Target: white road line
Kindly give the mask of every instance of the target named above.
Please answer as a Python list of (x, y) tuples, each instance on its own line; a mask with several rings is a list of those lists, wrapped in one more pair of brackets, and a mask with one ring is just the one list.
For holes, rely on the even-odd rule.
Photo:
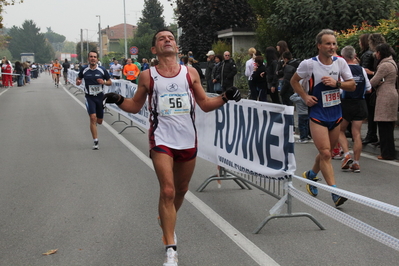
[[(189, 202), (218, 228), (224, 233), (245, 252), (257, 263), (262, 266), (278, 266), (279, 264), (275, 261), (230, 224), (210, 207), (197, 197), (189, 190), (184, 198)], [(129, 141), (117, 132), (114, 128), (104, 121), (102, 125), (106, 128), (130, 150), (151, 169), (154, 170), (151, 159), (143, 153)], [(84, 108), (87, 107), (81, 102), (62, 85), (61, 85), (68, 94)]]

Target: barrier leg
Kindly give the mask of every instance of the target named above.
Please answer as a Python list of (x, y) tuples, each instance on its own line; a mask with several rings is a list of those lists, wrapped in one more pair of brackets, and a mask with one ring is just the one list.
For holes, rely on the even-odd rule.
[(132, 128), (130, 127), (136, 128), (142, 132), (142, 133), (146, 133), (139, 127), (134, 125), (133, 122), (134, 121), (131, 121), (129, 126), (127, 126), (120, 131), (119, 134), (120, 134), (125, 130), (128, 128)]
[[(285, 214), (270, 215), (260, 224), (258, 226), (253, 232), (253, 234), (258, 234), (260, 231), (270, 220), (280, 218), (287, 218), (302, 217), (306, 217), (312, 220), (321, 230), (325, 230), (324, 226), (321, 225), (311, 214), (307, 213), (292, 213), (292, 197), (293, 196), (288, 193), (287, 195), (287, 199), (285, 203), (287, 204), (287, 213)], [(279, 201), (276, 205), (280, 204), (280, 202)]]
[(118, 120), (114, 121), (111, 125), (116, 124), (114, 123), (121, 122), (126, 124), (126, 125), (128, 124), (124, 121), (120, 119), (120, 113), (118, 113)]
[(251, 187), (247, 184), (246, 183), (241, 181), (240, 178), (237, 177), (229, 173), (222, 167), (220, 167), (219, 172), (219, 174), (210, 176), (210, 177), (205, 180), (196, 191), (201, 193), (210, 182), (220, 180), (220, 181), (227, 180), (233, 180), (241, 189), (245, 189), (246, 188), (250, 190), (251, 190)]
[(110, 111), (109, 113), (109, 109), (106, 107), (105, 106), (104, 113), (105, 114), (110, 114), (112, 117), (113, 115)]

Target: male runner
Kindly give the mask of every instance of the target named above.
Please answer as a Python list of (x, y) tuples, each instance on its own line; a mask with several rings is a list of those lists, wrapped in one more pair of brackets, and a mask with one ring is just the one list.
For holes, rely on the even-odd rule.
[[(340, 104), (340, 88), (346, 91), (354, 91), (356, 87), (350, 68), (343, 58), (333, 56), (337, 48), (337, 42), (333, 31), (328, 29), (324, 29), (317, 35), (316, 40), (318, 51), (318, 56), (302, 61), (291, 80), (291, 84), (294, 89), (301, 97), (309, 107), (309, 112), (311, 136), (318, 151), (313, 168), (303, 174), (303, 177), (318, 182), (317, 173), (321, 171), (328, 185), (336, 187), (333, 169), (331, 162), (331, 149), (337, 144), (340, 131), (339, 125), (342, 120), (342, 112)], [(341, 205), (348, 199), (332, 193), (332, 198), (336, 207)], [(307, 184), (307, 191), (313, 196), (318, 196), (318, 191), (317, 187)], [(307, 94), (299, 82), (302, 79), (309, 81), (309, 91)]]
[(177, 249), (174, 231), (176, 222), (177, 213), (183, 202), (195, 166), (197, 150), (197, 137), (194, 119), (194, 111), (197, 103), (204, 112), (211, 111), (220, 107), (229, 100), (239, 101), (241, 97), (237, 88), (233, 87), (227, 89), (225, 93), (217, 97), (208, 98), (202, 87), (200, 78), (195, 68), (181, 66), (177, 60), (178, 48), (173, 33), (168, 30), (160, 30), (154, 35), (151, 49), (152, 53), (157, 55), (159, 64), (141, 73), (137, 91), (133, 98), (127, 99), (115, 93), (107, 93), (104, 100), (108, 103), (116, 103), (123, 111), (135, 113), (139, 112), (148, 97), (150, 116), (150, 127), (149, 132), (150, 154), (160, 186), (159, 213), (166, 251), (164, 266), (177, 266)]
[(58, 89), (59, 82), (59, 79), (61, 72), (62, 67), (58, 60), (59, 59), (55, 59), (55, 61), (53, 65), (53, 70), (55, 81), (55, 85)]
[(90, 51), (88, 54), (89, 61), (89, 65), (82, 67), (80, 71), (76, 80), (76, 85), (79, 86), (82, 82), (83, 78), (85, 82), (85, 91), (86, 105), (87, 109), (90, 119), (90, 130), (94, 141), (93, 150), (99, 150), (99, 144), (97, 132), (97, 124), (102, 124), (104, 111), (103, 110), (103, 85), (111, 86), (112, 82), (110, 76), (107, 70), (103, 67), (97, 64), (98, 60), (98, 55), (97, 51)]

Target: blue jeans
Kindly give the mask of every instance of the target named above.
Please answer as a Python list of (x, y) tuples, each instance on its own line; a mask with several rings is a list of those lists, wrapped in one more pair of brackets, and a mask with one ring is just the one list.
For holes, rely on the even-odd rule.
[(309, 116), (306, 114), (302, 114), (304, 115), (299, 114), (298, 117), (298, 126), (300, 134), (300, 139), (302, 140), (308, 138), (310, 132), (309, 131)]
[(21, 74), (17, 77), (17, 86), (23, 86), (24, 85), (23, 80), (24, 80), (24, 76), (25, 75)]

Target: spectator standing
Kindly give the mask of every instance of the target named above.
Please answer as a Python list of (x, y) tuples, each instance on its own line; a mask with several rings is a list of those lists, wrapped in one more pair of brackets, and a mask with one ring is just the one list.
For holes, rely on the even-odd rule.
[(24, 84), (29, 84), (30, 82), (30, 69), (29, 64), (28, 62), (24, 62), (23, 64), (24, 72), (25, 77)]
[(234, 82), (234, 78), (237, 73), (237, 70), (235, 62), (231, 57), (231, 55), (229, 51), (225, 51), (223, 57), (224, 55), (224, 60), (222, 61), (221, 72), (221, 79), (222, 91), (224, 92), (228, 88), (233, 86)]
[(143, 58), (142, 61), (141, 72), (145, 70), (149, 69), (149, 67), (148, 60), (145, 58)]
[(257, 100), (265, 102), (267, 101), (267, 84), (266, 75), (263, 74), (266, 72), (266, 67), (264, 64), (264, 60), (263, 56), (256, 56), (255, 59), (255, 64), (253, 73), (251, 76), (252, 80), (254, 84), (253, 85), (257, 88), (258, 92), (258, 96), (254, 99)]
[[(366, 55), (362, 56), (361, 62), (361, 66), (365, 68), (369, 78), (371, 80), (377, 68), (378, 61), (375, 57), (374, 53), (377, 45), (382, 43), (386, 43), (385, 38), (379, 33), (373, 33), (368, 36), (368, 44), (371, 51), (371, 56), (368, 51)], [(366, 102), (368, 106), (368, 116), (367, 120), (368, 124), (368, 128), (367, 133), (365, 138), (362, 142), (363, 144), (374, 143), (378, 143), (377, 130), (377, 124), (374, 119), (375, 109), (375, 92), (376, 88), (374, 86), (371, 94), (366, 95)]]
[(298, 127), (300, 135), (300, 139), (296, 142), (299, 143), (306, 143), (310, 140), (311, 140), (310, 136), (309, 123), (309, 119), (308, 110), (309, 108), (301, 97), (296, 93), (294, 93), (294, 94), (290, 96), (290, 100), (295, 104), (298, 117)]
[(222, 93), (221, 80), (221, 68), (223, 59), (222, 55), (215, 55), (215, 65), (212, 71), (212, 73), (211, 75), (213, 84), (214, 92), (220, 94)]
[(24, 77), (24, 71), (23, 66), (20, 61), (17, 61), (15, 62), (15, 66), (14, 73), (20, 76), (17, 76), (17, 86), (20, 87), (24, 85), (24, 81), (23, 83)]
[(255, 81), (253, 81), (253, 77), (252, 76), (256, 65), (255, 61), (256, 53), (257, 52), (255, 48), (251, 47), (250, 49), (249, 47), (248, 53), (250, 57), (246, 62), (245, 67), (245, 75), (247, 78), (250, 95), (249, 99), (253, 100), (257, 100), (258, 98), (258, 93), (259, 95), (258, 89), (256, 86)]
[(133, 63), (137, 66), (140, 71), (141, 69), (141, 65), (137, 60), (137, 58), (133, 58)]
[(190, 57), (189, 59), (188, 57), (188, 63), (189, 61), (188, 65), (196, 69), (201, 80), (202, 81), (203, 81), (205, 77), (200, 67), (200, 65), (194, 58)]
[(282, 85), (283, 87), (283, 72), (281, 71), (285, 63), (283, 55), (285, 52), (289, 52), (288, 44), (283, 40), (281, 40), (277, 43), (276, 48), (278, 55), (278, 62), (276, 74), (277, 74), (278, 82), (278, 90), (282, 91), (281, 90)]
[(293, 102), (290, 100), (290, 96), (294, 93), (293, 89), (290, 83), (290, 81), (292, 77), (296, 71), (297, 67), (299, 66), (300, 60), (296, 59), (293, 59), (292, 56), (291, 52), (287, 51), (283, 53), (283, 61), (284, 63), (280, 71), (278, 71), (282, 73), (282, 80), (280, 92), (282, 103), (288, 106), (292, 106)]
[(68, 81), (67, 79), (68, 75), (68, 68), (69, 70), (71, 66), (67, 59), (66, 58), (63, 64), (62, 63), (63, 70), (63, 74), (65, 85), (67, 85)]
[(113, 63), (110, 67), (112, 74), (112, 75), (114, 79), (118, 79), (118, 81), (121, 77), (122, 67), (119, 63), (118, 60), (114, 59)]
[(377, 97), (376, 98), (374, 122), (375, 120), (378, 125), (378, 132), (380, 139), (380, 144), (381, 154), (377, 159), (386, 160), (395, 160), (395, 152), (394, 133), (395, 121), (397, 121), (398, 109), (398, 92), (395, 87), (398, 71), (396, 62), (393, 60), (394, 52), (390, 45), (384, 43), (378, 45), (375, 49), (375, 57), (378, 63), (377, 70), (370, 82), (374, 89), (376, 88)]
[(273, 47), (267, 47), (265, 52), (267, 65), (266, 66), (266, 74), (268, 86), (268, 92), (270, 96), (273, 103), (281, 104), (278, 89), (278, 84), (277, 69), (278, 65), (277, 54), (277, 50)]
[(5, 58), (7, 57), (3, 57), (1, 68), (2, 75), (2, 79), (3, 87), (8, 88), (8, 87), (12, 87), (13, 85), (12, 77), (13, 69), (10, 61)]
[[(356, 88), (354, 92), (343, 91), (341, 95), (341, 103), (343, 120), (340, 126), (340, 130), (339, 143), (340, 143), (344, 153), (344, 157), (342, 161), (341, 170), (350, 170), (356, 173), (360, 173), (360, 166), (359, 162), (362, 149), (361, 130), (363, 120), (366, 119), (368, 114), (366, 102), (364, 98), (365, 93), (371, 91), (371, 86), (364, 68), (357, 64), (356, 59), (356, 54), (355, 49), (351, 46), (345, 46), (341, 51), (342, 56), (348, 64), (356, 83)], [(348, 141), (345, 133), (348, 127), (349, 123), (351, 123), (352, 138), (354, 142), (353, 149), (353, 159), (349, 152)]]
[(31, 65), (31, 77), (34, 79), (38, 78), (38, 74), (39, 70), (38, 67), (34, 61)]
[(207, 61), (205, 73), (205, 78), (207, 86), (207, 92), (213, 93), (214, 91), (212, 77), (212, 71), (214, 67), (215, 63), (215, 59), (214, 61), (215, 56), (215, 52), (212, 50), (211, 50), (206, 54), (207, 58)]

